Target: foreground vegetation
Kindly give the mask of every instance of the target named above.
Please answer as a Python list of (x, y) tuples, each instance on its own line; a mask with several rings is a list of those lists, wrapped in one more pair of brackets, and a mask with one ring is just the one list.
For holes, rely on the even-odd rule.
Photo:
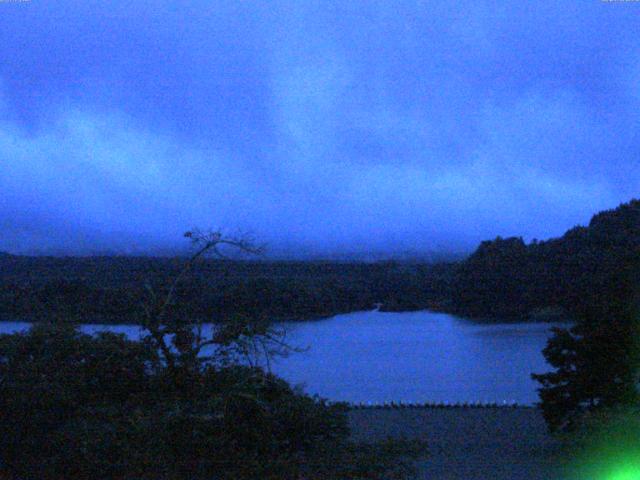
[(197, 480), (314, 479), (365, 479), (410, 478), (414, 472), (413, 459), (426, 454), (424, 444), (415, 441), (353, 442), (349, 434), (346, 404), (334, 404), (302, 393), (258, 366), (260, 360), (288, 350), (276, 329), (251, 317), (222, 318), (211, 332), (204, 332), (199, 322), (178, 307), (178, 288), (203, 255), (224, 243), (246, 251), (252, 251), (252, 245), (217, 234), (188, 234), (195, 246), (193, 256), (184, 263), (176, 276), (161, 291), (147, 285), (148, 297), (140, 299), (141, 313), (137, 320), (146, 331), (140, 342), (128, 340), (122, 335), (103, 333), (93, 336), (78, 332), (77, 323), (69, 323), (60, 318), (34, 325), (28, 332), (0, 336), (0, 473), (16, 480), (109, 479)]
[[(533, 378), (540, 382), (540, 406), (551, 431), (580, 432), (589, 418), (616, 419), (611, 413), (620, 409), (637, 412), (640, 405), (640, 201), (633, 201), (614, 210), (596, 215), (587, 229), (576, 229), (568, 233), (559, 243), (541, 247), (542, 251), (571, 246), (570, 254), (556, 259), (560, 264), (555, 268), (566, 275), (565, 295), (559, 301), (572, 303), (563, 304), (564, 308), (571, 311), (575, 322), (570, 328), (556, 328), (543, 353), (554, 371), (542, 374), (534, 374)], [(570, 282), (569, 272), (575, 274)], [(620, 442), (612, 437), (611, 443)]]
[(157, 352), (143, 343), (133, 342), (111, 333), (102, 333), (93, 337), (78, 332), (73, 325), (37, 325), (28, 333), (0, 337), (0, 469), (12, 478), (25, 480), (100, 479), (278, 479), (409, 478), (413, 470), (411, 459), (425, 452), (418, 442), (353, 443), (349, 438), (346, 405), (329, 403), (294, 390), (282, 380), (259, 369), (236, 365), (209, 364), (191, 371), (181, 364), (179, 375), (160, 365)]

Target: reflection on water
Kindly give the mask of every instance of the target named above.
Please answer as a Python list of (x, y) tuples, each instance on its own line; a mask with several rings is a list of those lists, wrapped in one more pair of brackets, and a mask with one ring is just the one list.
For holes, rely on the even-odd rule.
[[(528, 376), (533, 372), (539, 373), (549, 369), (541, 353), (553, 324), (519, 323), (481, 325), (449, 315), (424, 311), (420, 312), (388, 313), (372, 311), (340, 315), (324, 320), (285, 324), (288, 342), (297, 347), (307, 347), (306, 351), (276, 360), (272, 366), (275, 372), (295, 384), (303, 384), (307, 392), (331, 399), (355, 402), (373, 402), (396, 401), (416, 402), (513, 401), (524, 404), (537, 402), (536, 385)], [(81, 329), (89, 334), (103, 329), (124, 334), (131, 338), (139, 338), (140, 328), (132, 325), (103, 326), (99, 325), (84, 325)], [(30, 324), (22, 322), (2, 322), (0, 332), (6, 333), (27, 329)]]

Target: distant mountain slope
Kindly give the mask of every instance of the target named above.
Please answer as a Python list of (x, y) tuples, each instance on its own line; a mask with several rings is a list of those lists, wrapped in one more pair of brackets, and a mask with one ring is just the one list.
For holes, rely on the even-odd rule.
[(620, 276), (628, 272), (640, 257), (640, 200), (634, 199), (614, 209), (601, 212), (593, 216), (587, 227), (578, 226), (567, 231), (562, 237), (528, 244), (518, 237), (482, 242), (475, 252), (456, 269), (452, 285), (452, 310), (460, 314), (476, 317), (525, 317), (533, 312), (551, 308), (559, 308), (571, 314), (577, 313), (602, 295), (615, 295)]
[[(278, 262), (209, 260), (201, 263), (178, 287), (174, 314), (213, 321), (240, 315), (285, 320), (323, 317), (358, 310), (373, 309), (376, 303), (382, 303), (387, 310), (415, 310), (441, 304), (446, 298), (451, 264), (428, 265), (393, 262), (364, 263), (291, 261)], [(87, 322), (130, 323), (138, 321), (142, 302), (150, 298), (145, 284), (151, 285), (156, 293), (166, 292), (171, 279), (177, 275), (181, 266), (180, 259), (144, 257), (6, 257), (0, 256), (0, 320), (48, 318), (64, 318)]]
[[(640, 200), (633, 200), (616, 208), (595, 214), (588, 225), (572, 228), (559, 238), (527, 244), (519, 236), (482, 242), (471, 256), (458, 263), (424, 264), (394, 261), (368, 263), (319, 261), (206, 261), (179, 287), (179, 314), (214, 319), (240, 314), (278, 319), (313, 318), (372, 307), (381, 302), (383, 310), (403, 311), (430, 308), (472, 317), (527, 319), (542, 319), (541, 312), (563, 311), (573, 315), (604, 296), (611, 298), (622, 283), (616, 280), (640, 260)], [(115, 256), (91, 257), (40, 257), (18, 256), (0, 252), (0, 319), (38, 318), (48, 314), (84, 320), (124, 323), (135, 321), (142, 300), (148, 293), (143, 285), (148, 282), (161, 292), (169, 279), (178, 273), (179, 261), (166, 258)]]

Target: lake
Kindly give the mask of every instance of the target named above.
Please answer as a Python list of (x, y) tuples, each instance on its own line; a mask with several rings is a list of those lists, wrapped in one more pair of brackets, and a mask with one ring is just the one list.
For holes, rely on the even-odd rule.
[[(284, 324), (288, 343), (308, 350), (275, 360), (272, 370), (294, 384), (302, 384), (307, 392), (335, 400), (378, 403), (390, 401), (417, 402), (516, 402), (522, 404), (534, 404), (537, 400), (537, 384), (530, 379), (530, 373), (540, 373), (550, 370), (541, 352), (550, 334), (549, 329), (556, 324), (530, 323), (503, 323), (481, 324), (446, 314), (425, 311), (394, 313), (367, 311), (335, 316), (327, 319)], [(97, 325), (83, 325), (83, 331), (91, 333), (102, 329), (123, 333), (132, 338), (138, 338), (140, 328), (129, 325), (103, 326)], [(0, 322), (0, 334), (28, 329), (29, 324), (22, 322)]]

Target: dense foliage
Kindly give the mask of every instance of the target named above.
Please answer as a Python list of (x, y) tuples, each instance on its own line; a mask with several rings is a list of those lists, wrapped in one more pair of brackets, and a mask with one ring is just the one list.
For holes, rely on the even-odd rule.
[[(412, 310), (430, 307), (442, 308), (448, 295), (447, 290), (451, 268), (450, 264), (404, 264), (392, 262), (356, 263), (238, 261), (207, 259), (198, 266), (197, 270), (180, 284), (176, 293), (176, 308), (181, 315), (212, 321), (243, 315), (283, 320), (315, 318), (353, 311), (371, 309), (380, 302), (386, 310)], [(138, 323), (141, 301), (149, 296), (146, 284), (161, 294), (166, 291), (171, 280), (179, 272), (183, 259), (132, 257), (45, 257), (1, 256), (0, 261), (0, 319), (23, 319), (64, 316), (89, 323)]]
[(572, 430), (586, 414), (622, 406), (632, 407), (640, 404), (640, 315), (638, 291), (638, 276), (640, 272), (640, 256), (626, 259), (623, 264), (625, 268), (611, 271), (609, 283), (593, 293), (593, 297), (583, 304), (576, 317), (576, 323), (569, 329), (556, 328), (543, 352), (547, 360), (556, 370), (549, 373), (533, 375), (534, 379), (540, 382), (540, 405), (550, 430)]
[(345, 406), (310, 397), (294, 390), (285, 382), (257, 368), (209, 365), (178, 379), (165, 368), (158, 366), (156, 353), (143, 343), (129, 341), (118, 335), (103, 332), (95, 337), (80, 333), (72, 326), (58, 323), (37, 325), (27, 333), (0, 336), (0, 469), (16, 479), (28, 480), (95, 479), (275, 479), (404, 478), (412, 472), (410, 459), (423, 451), (418, 446), (406, 443), (358, 444), (350, 442)]
[(589, 227), (570, 238), (582, 238), (576, 245), (581, 245), (565, 263), (571, 266), (574, 277), (567, 294), (565, 308), (571, 312), (576, 323), (569, 329), (556, 329), (543, 352), (547, 360), (556, 370), (549, 373), (532, 376), (541, 383), (540, 405), (550, 430), (572, 430), (587, 415), (624, 406), (632, 408), (640, 403), (640, 202), (636, 201), (609, 212), (605, 212), (594, 217)]
[(608, 289), (612, 273), (629, 267), (629, 259), (640, 252), (640, 200), (633, 200), (615, 209), (599, 213), (593, 217), (587, 227), (575, 227), (559, 238), (527, 244), (520, 238), (497, 239), (483, 242), (471, 256), (457, 267), (451, 286), (451, 310), (460, 314), (474, 317), (501, 318), (534, 318), (541, 312), (563, 312), (571, 317), (576, 317), (606, 301), (611, 293)]

